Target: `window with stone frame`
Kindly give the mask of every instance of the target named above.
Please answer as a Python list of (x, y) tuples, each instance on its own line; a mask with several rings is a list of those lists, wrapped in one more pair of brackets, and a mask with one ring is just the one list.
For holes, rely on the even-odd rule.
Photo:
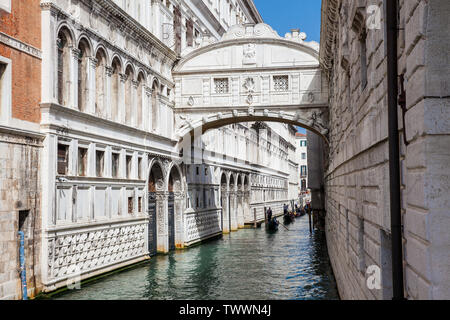
[(143, 202), (141, 201), (143, 201), (143, 197), (138, 197), (138, 213), (142, 213), (142, 211), (143, 205), (142, 207)]
[(99, 177), (103, 177), (104, 175), (104, 160), (105, 152), (101, 150), (97, 150), (96, 153), (96, 176)]
[(78, 148), (78, 176), (86, 176), (87, 168), (87, 159), (88, 149), (79, 147), (81, 148)]
[(67, 175), (68, 173), (69, 152), (69, 146), (67, 145), (62, 144), (58, 144), (57, 159), (57, 171), (58, 175)]
[(289, 76), (285, 75), (281, 75), (283, 76), (274, 76), (273, 78), (274, 86), (274, 90), (280, 92), (288, 91), (289, 89)]
[(118, 178), (119, 172), (119, 164), (120, 154), (116, 153), (112, 153), (112, 177), (114, 178)]
[(126, 166), (127, 178), (130, 179), (131, 179), (132, 167), (132, 156), (130, 155), (128, 156), (127, 154), (126, 159)]
[(215, 78), (214, 81), (215, 93), (220, 94), (224, 94), (229, 93), (229, 79), (227, 78)]
[(133, 197), (128, 197), (128, 213), (131, 214), (133, 213), (134, 206), (133, 203)]
[(7, 65), (8, 64), (2, 63), (0, 61), (0, 115), (2, 112), (2, 110), (4, 106), (2, 104), (2, 97), (4, 96), (8, 96), (3, 94), (4, 86), (3, 87), (4, 83), (5, 72)]

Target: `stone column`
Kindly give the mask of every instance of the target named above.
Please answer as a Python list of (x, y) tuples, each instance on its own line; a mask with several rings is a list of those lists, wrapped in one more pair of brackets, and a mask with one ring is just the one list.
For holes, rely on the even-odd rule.
[(161, 253), (169, 253), (169, 242), (168, 235), (169, 237), (168, 226), (168, 192), (156, 192), (156, 206), (157, 228), (157, 251)]
[(64, 84), (67, 89), (69, 105), (65, 106), (74, 109), (78, 109), (78, 67), (80, 52), (80, 50), (76, 48), (72, 48), (71, 52), (70, 69), (70, 81)]
[(245, 224), (244, 217), (244, 210), (243, 197), (243, 193), (242, 191), (238, 191), (237, 194), (237, 218), (238, 228), (240, 229), (244, 228), (244, 222)]
[(134, 80), (132, 80), (132, 84), (131, 101), (131, 108), (130, 123), (132, 127), (137, 127), (138, 121), (137, 116), (138, 118), (138, 111), (137, 113), (138, 103), (137, 99), (138, 97), (137, 93), (138, 87), (138, 82)]
[(125, 123), (125, 115), (126, 111), (125, 104), (125, 83), (127, 79), (126, 75), (121, 73), (120, 75), (119, 73), (120, 81), (118, 90), (119, 100), (117, 105), (118, 111), (118, 122), (123, 123)]
[(222, 231), (225, 235), (226, 234), (230, 232), (229, 223), (229, 213), (228, 202), (229, 196), (227, 191), (227, 187), (226, 185), (222, 185), (221, 191), (222, 211)]
[(146, 112), (144, 124), (144, 129), (150, 132), (152, 131), (152, 90), (150, 87), (146, 86), (145, 88), (146, 102), (146, 108), (145, 106)]
[(236, 191), (232, 191), (231, 193), (230, 191), (230, 209), (231, 215), (230, 213), (231, 225), (231, 231), (236, 231), (238, 230), (237, 213), (237, 196)]
[(105, 90), (104, 94), (105, 110), (104, 110), (106, 118), (109, 120), (113, 119), (111, 102), (111, 88), (112, 84), (111, 80), (113, 69), (110, 67), (106, 66), (105, 69), (105, 86), (104, 90)]
[(91, 57), (90, 57), (86, 68), (87, 76), (87, 89), (88, 87), (86, 94), (86, 108), (87, 112), (91, 114), (95, 114), (96, 112), (96, 93), (97, 95), (96, 86), (96, 70), (98, 62), (97, 58)]
[(175, 195), (174, 205), (175, 223), (175, 244), (176, 248), (183, 248), (185, 243), (184, 238), (184, 208), (185, 194), (182, 192), (176, 192)]

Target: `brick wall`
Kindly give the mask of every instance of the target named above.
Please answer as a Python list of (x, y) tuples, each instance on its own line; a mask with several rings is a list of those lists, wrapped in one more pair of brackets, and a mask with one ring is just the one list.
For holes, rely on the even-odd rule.
[[(12, 117), (22, 120), (38, 123), (40, 122), (40, 112), (39, 105), (40, 101), (41, 63), (40, 59), (6, 45), (0, 42), (0, 55), (11, 60), (12, 66)], [(0, 31), (10, 36), (14, 39), (18, 40), (37, 49), (41, 49), (41, 41), (40, 0), (29, 0), (27, 1), (12, 1), (11, 14), (6, 14), (3, 12), (0, 16)]]

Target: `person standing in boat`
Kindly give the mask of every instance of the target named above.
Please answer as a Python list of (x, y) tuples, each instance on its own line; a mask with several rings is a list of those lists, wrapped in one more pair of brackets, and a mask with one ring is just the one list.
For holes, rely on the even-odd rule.
[(272, 218), (272, 211), (270, 207), (269, 208), (267, 212), (268, 217), (268, 221), (270, 222)]

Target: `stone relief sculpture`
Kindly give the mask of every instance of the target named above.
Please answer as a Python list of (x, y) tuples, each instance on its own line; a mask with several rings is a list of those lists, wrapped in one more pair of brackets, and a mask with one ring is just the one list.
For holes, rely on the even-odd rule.
[(246, 65), (252, 64), (256, 64), (256, 45), (254, 44), (249, 43), (244, 46), (243, 64)]

